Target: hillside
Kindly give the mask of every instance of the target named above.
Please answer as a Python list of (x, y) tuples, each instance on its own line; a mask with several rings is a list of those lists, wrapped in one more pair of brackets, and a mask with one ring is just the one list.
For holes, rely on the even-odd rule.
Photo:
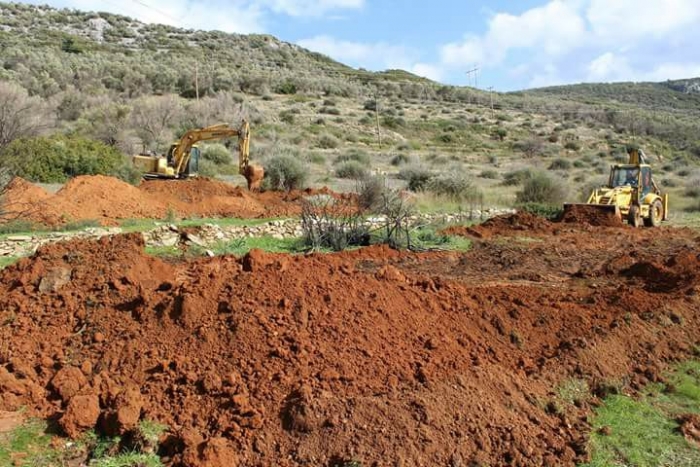
[[(605, 179), (609, 163), (624, 159), (624, 145), (634, 143), (663, 159), (657, 175), (663, 186), (673, 192), (673, 207), (700, 206), (695, 192), (685, 187), (697, 184), (700, 174), (696, 168), (700, 154), (700, 93), (695, 92), (699, 80), (660, 83), (575, 85), (508, 93), (495, 93), (434, 83), (398, 69), (377, 73), (354, 69), (324, 56), (267, 35), (244, 35), (190, 30), (141, 23), (123, 16), (0, 2), (0, 95), (13, 96), (20, 112), (9, 113), (25, 119), (23, 131), (9, 138), (0, 134), (0, 166), (38, 162), (20, 174), (37, 182), (62, 182), (76, 174), (113, 172), (102, 163), (87, 163), (85, 158), (107, 153), (114, 161), (114, 149), (128, 155), (147, 149), (162, 151), (185, 129), (221, 122), (235, 123), (243, 116), (250, 118), (253, 130), (252, 158), (267, 166), (289, 157), (298, 163), (309, 185), (327, 185), (340, 190), (355, 189), (358, 179), (371, 172), (387, 174), (391, 183), (400, 186), (439, 175), (461, 176), (460, 187), (469, 187), (471, 202), (437, 188), (431, 192), (417, 188), (422, 208), (448, 210), (464, 209), (466, 204), (512, 206), (522, 183), (534, 171), (546, 172), (564, 184), (566, 199), (575, 199)], [(206, 147), (203, 172), (242, 183), (228, 148), (215, 144)], [(50, 164), (63, 164), (50, 170), (35, 156), (46, 147), (52, 148)], [(109, 147), (99, 151), (80, 139), (96, 140)], [(61, 135), (48, 140), (16, 140), (39, 135)]]

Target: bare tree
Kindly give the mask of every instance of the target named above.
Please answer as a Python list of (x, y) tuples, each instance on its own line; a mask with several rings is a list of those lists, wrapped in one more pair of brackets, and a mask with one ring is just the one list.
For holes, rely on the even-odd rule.
[(154, 145), (163, 145), (171, 136), (171, 128), (180, 116), (182, 110), (182, 106), (179, 98), (174, 95), (168, 95), (164, 96), (151, 96), (139, 99), (134, 104), (131, 116), (132, 122), (136, 134), (141, 140), (144, 151)]
[(39, 97), (30, 97), (22, 87), (9, 82), (0, 82), (0, 152), (13, 141), (18, 138), (36, 135), (49, 126), (51, 121), (50, 114), (45, 103)]

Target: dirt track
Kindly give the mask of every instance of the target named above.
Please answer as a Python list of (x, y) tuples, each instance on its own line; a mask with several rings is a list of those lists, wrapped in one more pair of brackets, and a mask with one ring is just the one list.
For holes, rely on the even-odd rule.
[(112, 177), (100, 176), (81, 176), (73, 179), (53, 196), (39, 187), (19, 178), (13, 179), (5, 196), (5, 204), (17, 217), (50, 226), (56, 226), (81, 220), (95, 220), (104, 225), (115, 225), (119, 220), (144, 218), (151, 219), (162, 219), (171, 214), (184, 218), (199, 217), (269, 218), (300, 215), (301, 209), (300, 200), (305, 195), (321, 193), (339, 196), (326, 189), (285, 192), (252, 193), (245, 189), (219, 181), (205, 178), (169, 181), (158, 180), (142, 182), (137, 188)]
[(162, 448), (166, 462), (176, 465), (258, 465), (262, 466), (335, 465), (354, 459), (365, 465), (459, 465), (572, 466), (586, 458), (588, 402), (556, 410), (557, 388), (570, 378), (585, 379), (595, 393), (603, 394), (612, 381), (625, 381), (633, 388), (658, 378), (667, 362), (689, 356), (700, 341), (700, 278), (699, 237), (691, 230), (581, 227), (537, 221), (540, 228), (530, 232), (503, 226), (526, 223), (511, 219), (498, 224), (498, 236), (481, 228), (483, 238), (469, 253), (408, 254), (377, 247), (340, 254), (289, 257), (254, 251), (242, 259), (224, 257), (171, 265), (144, 255), (140, 237), (127, 235), (99, 241), (51, 245), (0, 274), (0, 411), (25, 407), (42, 416), (59, 418), (63, 429), (73, 436), (96, 424), (107, 433), (128, 432), (141, 417), (167, 423), (173, 432)]

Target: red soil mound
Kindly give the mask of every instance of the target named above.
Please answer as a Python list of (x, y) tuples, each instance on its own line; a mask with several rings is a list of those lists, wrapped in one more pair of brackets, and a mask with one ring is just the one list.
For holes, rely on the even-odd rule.
[(43, 203), (43, 210), (44, 222), (51, 225), (67, 222), (87, 219), (100, 221), (107, 224), (116, 220), (134, 218), (163, 218), (167, 212), (165, 205), (158, 200), (149, 196), (144, 196), (138, 188), (112, 177), (98, 175), (94, 176), (83, 176), (72, 179), (54, 196)]
[(78, 220), (97, 220), (105, 225), (115, 224), (118, 220), (142, 218), (163, 219), (171, 210), (177, 217), (213, 217), (268, 218), (300, 215), (301, 211), (301, 200), (303, 196), (321, 193), (344, 198), (349, 196), (335, 194), (329, 190), (309, 190), (284, 193), (277, 192), (253, 193), (242, 188), (219, 181), (205, 178), (167, 181), (161, 180), (144, 182), (138, 188), (111, 177), (101, 176), (82, 176), (72, 179), (53, 197), (35, 185), (19, 179), (8, 193), (7, 199), (19, 205), (33, 207), (30, 211), (24, 213), (26, 219), (54, 226)]
[(614, 212), (606, 211), (584, 205), (568, 205), (565, 210), (559, 222), (567, 223), (571, 223), (594, 226), (613, 227), (619, 227), (623, 226), (621, 218), (616, 216)]
[(47, 191), (19, 177), (14, 177), (7, 186), (2, 199), (4, 213), (0, 220), (9, 219), (25, 216), (37, 211), (37, 205), (52, 196)]
[(521, 211), (514, 214), (501, 215), (490, 219), (480, 224), (473, 227), (455, 226), (447, 228), (442, 232), (448, 235), (467, 236), (479, 238), (491, 238), (495, 236), (507, 236), (519, 234), (546, 234), (551, 233), (554, 227), (552, 223), (541, 217), (524, 211)]
[[(143, 254), (140, 235), (51, 245), (0, 273), (0, 324), (0, 375), (0, 411), (27, 407), (33, 415), (56, 416), (65, 432), (73, 436), (95, 425), (101, 433), (128, 433), (142, 417), (167, 424), (173, 433), (163, 446), (172, 465), (334, 465), (357, 458), (367, 465), (470, 465), (571, 466), (586, 459), (586, 403), (556, 413), (547, 410), (562, 380), (585, 378), (594, 389), (599, 382), (636, 372), (639, 381), (657, 373), (665, 361), (689, 354), (700, 330), (697, 294), (650, 292), (615, 275), (593, 288), (572, 281), (569, 287), (474, 283), (472, 274), (490, 261), (497, 272), (500, 258), (450, 253), (415, 255), (374, 248), (333, 255), (290, 256), (252, 251), (244, 258), (221, 257), (170, 266)], [(697, 270), (695, 259), (678, 256), (664, 262), (672, 271)], [(432, 261), (455, 277), (422, 273), (421, 264)], [(684, 325), (672, 326), (657, 317), (670, 307)]]

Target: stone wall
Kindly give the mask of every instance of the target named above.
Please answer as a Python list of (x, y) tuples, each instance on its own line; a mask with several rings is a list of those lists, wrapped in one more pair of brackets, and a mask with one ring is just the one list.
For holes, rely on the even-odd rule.
[[(195, 227), (181, 227), (165, 223), (143, 233), (146, 245), (154, 247), (173, 246), (183, 243), (195, 244), (203, 247), (240, 238), (269, 236), (277, 239), (296, 238), (302, 235), (300, 219), (274, 220), (263, 224), (230, 226), (214, 224), (205, 224)], [(29, 235), (13, 235), (0, 240), (0, 256), (12, 257), (32, 254), (40, 245), (75, 238), (96, 238), (123, 233), (122, 228), (90, 228), (75, 232), (58, 232)], [(477, 221), (500, 215), (515, 212), (512, 210), (491, 209), (483, 212), (477, 211), (470, 216), (466, 214), (421, 214), (410, 219), (414, 225), (437, 223), (450, 224), (471, 221)], [(384, 220), (380, 216), (366, 220), (370, 227), (380, 227)]]

